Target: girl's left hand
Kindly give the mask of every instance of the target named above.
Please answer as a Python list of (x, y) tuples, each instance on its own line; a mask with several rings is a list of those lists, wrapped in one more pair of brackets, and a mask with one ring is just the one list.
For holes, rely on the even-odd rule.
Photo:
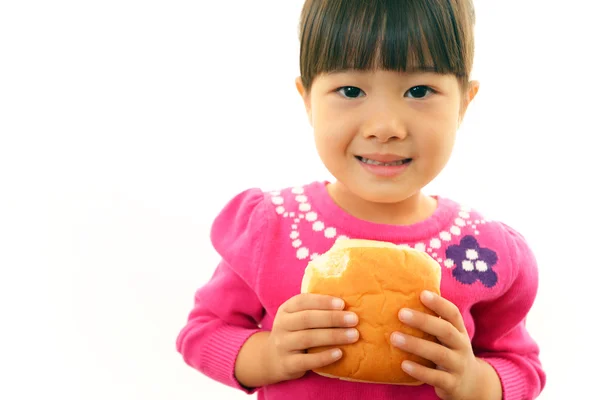
[(417, 380), (435, 387), (436, 394), (443, 400), (468, 399), (484, 399), (485, 395), (481, 391), (485, 385), (486, 376), (489, 371), (483, 364), (485, 362), (475, 357), (467, 331), (461, 314), (454, 304), (440, 296), (426, 291), (421, 294), (421, 302), (442, 318), (412, 310), (404, 309), (400, 311), (399, 318), (405, 324), (437, 337), (441, 344), (394, 332), (391, 338), (393, 344), (400, 349), (419, 356), (431, 361), (437, 365), (437, 369), (428, 368), (413, 362), (405, 361), (402, 365), (403, 370)]

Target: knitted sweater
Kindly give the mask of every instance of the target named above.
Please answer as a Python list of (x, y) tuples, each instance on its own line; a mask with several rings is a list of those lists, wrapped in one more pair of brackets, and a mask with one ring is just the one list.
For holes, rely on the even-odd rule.
[(434, 214), (426, 220), (409, 226), (396, 226), (373, 223), (355, 218), (337, 206), (327, 193), (326, 182), (314, 182), (305, 186), (269, 192), (254, 188), (238, 194), (227, 204), (214, 221), (211, 236), (213, 245), (222, 258), (211, 279), (196, 291), (194, 305), (177, 339), (177, 349), (187, 364), (214, 380), (250, 394), (257, 392), (258, 400), (323, 399), (437, 399), (434, 389), (429, 385), (403, 386), (349, 382), (325, 377), (309, 372), (302, 378), (260, 388), (246, 389), (237, 382), (234, 375), (235, 358), (244, 343), (253, 333), (270, 329), (279, 306), (300, 291), (301, 281), (307, 262), (312, 258), (327, 251), (338, 237), (380, 240), (410, 246), (428, 253), (442, 265), (441, 295), (455, 304), (461, 312), (476, 355), (491, 364), (500, 377), (504, 400), (535, 399), (544, 387), (546, 378), (539, 359), (539, 347), (526, 330), (525, 319), (535, 299), (538, 286), (538, 273), (535, 258), (521, 235), (506, 224), (487, 219), (475, 211), (442, 197), (437, 197), (438, 207)]

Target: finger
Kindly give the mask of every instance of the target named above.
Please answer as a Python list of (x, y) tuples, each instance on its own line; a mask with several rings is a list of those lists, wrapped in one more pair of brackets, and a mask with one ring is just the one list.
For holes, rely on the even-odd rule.
[(297, 295), (285, 302), (282, 306), (283, 311), (290, 313), (306, 310), (342, 310), (345, 305), (344, 301), (341, 299), (325, 295), (302, 293), (304, 294)]
[(428, 314), (413, 310), (406, 309), (402, 309), (399, 314), (400, 320), (410, 326), (418, 329), (433, 336), (437, 337), (439, 341), (450, 348), (459, 350), (465, 348), (465, 335), (461, 334), (451, 323), (445, 320)]
[(453, 392), (453, 388), (456, 383), (454, 376), (447, 372), (442, 370), (429, 368), (413, 362), (407, 361), (402, 362), (402, 369), (408, 374), (417, 380), (446, 392)]
[(358, 323), (358, 318), (356, 314), (351, 312), (336, 311), (308, 310), (287, 314), (282, 322), (282, 326), (289, 331), (298, 331), (317, 328), (349, 327), (354, 326)]
[(333, 363), (340, 359), (343, 354), (339, 348), (310, 354), (308, 353), (300, 353), (292, 355), (286, 359), (286, 364), (284, 367), (289, 371), (295, 371), (302, 372), (324, 367)]
[(431, 361), (438, 366), (443, 368), (448, 371), (456, 371), (460, 359), (456, 352), (437, 343), (422, 339), (409, 335), (405, 335), (396, 331), (391, 337), (391, 341), (393, 345), (405, 351)]
[(285, 348), (291, 351), (305, 350), (311, 348), (323, 346), (334, 346), (348, 344), (356, 342), (359, 337), (359, 332), (354, 328), (348, 329), (315, 329), (293, 332), (286, 335), (282, 343)]
[(421, 300), (423, 304), (442, 318), (450, 323), (461, 333), (467, 333), (463, 318), (460, 311), (454, 303), (434, 293), (427, 291), (423, 291), (421, 294)]

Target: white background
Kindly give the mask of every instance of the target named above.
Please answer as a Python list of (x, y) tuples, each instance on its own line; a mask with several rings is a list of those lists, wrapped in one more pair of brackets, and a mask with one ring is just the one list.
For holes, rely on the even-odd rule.
[[(298, 72), (296, 29), (302, 0), (241, 1), (0, 1), (0, 386), (0, 399), (38, 399), (56, 395), (69, 400), (241, 399), (245, 396), (213, 382), (186, 366), (175, 349), (175, 340), (192, 305), (194, 290), (209, 278), (218, 260), (207, 238), (213, 217), (231, 196), (248, 187), (276, 188), (329, 178), (313, 150), (311, 132), (293, 82)], [(493, 218), (500, 218), (524, 233), (537, 253), (542, 287), (528, 323), (540, 346), (549, 381), (542, 400), (574, 398), (597, 391), (597, 330), (592, 327), (597, 311), (598, 250), (597, 163), (599, 92), (597, 42), (600, 32), (592, 11), (581, 1), (478, 1), (476, 77), (483, 83), (478, 97), (470, 108), (449, 167), (428, 190), (469, 203)]]

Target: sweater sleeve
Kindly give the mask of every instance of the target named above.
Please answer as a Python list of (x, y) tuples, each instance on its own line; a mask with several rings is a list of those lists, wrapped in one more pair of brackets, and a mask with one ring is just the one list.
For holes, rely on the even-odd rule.
[(188, 317), (187, 322), (177, 337), (176, 345), (178, 351), (188, 365), (216, 381), (250, 394), (255, 392), (257, 388), (250, 389), (241, 386), (235, 377), (234, 372), (236, 359), (240, 349), (248, 338), (261, 330), (260, 323), (264, 315), (264, 309), (254, 289), (257, 275), (261, 264), (263, 241), (267, 235), (268, 223), (267, 205), (262, 192), (257, 189), (251, 189), (237, 195), (227, 204), (214, 221), (211, 232), (211, 241), (221, 259), (211, 279), (196, 291), (193, 307)]
[(487, 362), (493, 367), (499, 376), (503, 391), (503, 400), (511, 400), (534, 399), (539, 396), (545, 385), (546, 377), (539, 358), (539, 347), (527, 331), (526, 318), (534, 302), (538, 287), (538, 270), (535, 257), (522, 236), (510, 227), (502, 225), (508, 233), (506, 242), (511, 256), (510, 260), (512, 273), (501, 296), (493, 301), (475, 305), (472, 310), (475, 322), (475, 334), (472, 342), (475, 355)]

